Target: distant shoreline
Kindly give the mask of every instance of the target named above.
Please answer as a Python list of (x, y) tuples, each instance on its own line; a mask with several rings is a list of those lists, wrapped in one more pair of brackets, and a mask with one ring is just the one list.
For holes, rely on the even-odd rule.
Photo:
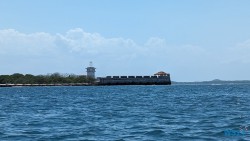
[(249, 84), (250, 82), (250, 80), (224, 80), (214, 79), (216, 80), (208, 81), (201, 81), (187, 82), (180, 82), (172, 81), (172, 84), (227, 84), (234, 83)]
[(0, 87), (21, 87), (26, 86), (24, 87), (29, 86), (31, 87), (36, 86), (92, 86), (95, 84), (85, 83), (72, 83), (68, 84), (0, 84)]

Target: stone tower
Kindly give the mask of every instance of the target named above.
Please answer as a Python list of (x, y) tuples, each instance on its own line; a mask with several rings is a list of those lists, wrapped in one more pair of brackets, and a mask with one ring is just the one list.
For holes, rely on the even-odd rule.
[(89, 67), (85, 68), (87, 69), (87, 77), (95, 78), (95, 69), (97, 68), (93, 67), (93, 63), (91, 62), (90, 61)]

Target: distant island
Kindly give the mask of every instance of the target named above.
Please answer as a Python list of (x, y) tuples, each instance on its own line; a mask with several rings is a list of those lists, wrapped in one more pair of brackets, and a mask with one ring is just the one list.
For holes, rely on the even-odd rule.
[(243, 84), (241, 83), (246, 84), (250, 84), (250, 80), (227, 80), (213, 79), (215, 80), (207, 81), (203, 81), (189, 82), (180, 82), (172, 81), (172, 84), (195, 84), (193, 85), (198, 84), (227, 84), (234, 83), (238, 83)]
[(18, 73), (15, 73), (11, 75), (0, 75), (0, 84), (62, 84), (81, 83), (86, 83), (90, 84), (94, 83), (95, 79), (90, 77), (88, 77), (85, 75), (66, 74), (55, 73), (51, 74), (43, 75), (22, 74)]

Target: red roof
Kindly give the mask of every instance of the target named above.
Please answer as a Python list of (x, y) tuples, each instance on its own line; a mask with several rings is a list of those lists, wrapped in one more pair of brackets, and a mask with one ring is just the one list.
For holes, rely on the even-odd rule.
[(167, 75), (167, 73), (162, 71), (156, 73), (153, 75), (158, 75), (162, 76)]

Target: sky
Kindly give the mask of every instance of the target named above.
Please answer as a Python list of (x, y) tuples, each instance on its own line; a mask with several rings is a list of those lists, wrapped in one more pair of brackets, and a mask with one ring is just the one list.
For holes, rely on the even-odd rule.
[(249, 0), (165, 0), (44, 0), (40, 1), (28, 0), (0, 0), (0, 75), (18, 73), (39, 75), (57, 72), (63, 73), (86, 74), (86, 68), (91, 60), (96, 68), (96, 76), (129, 75), (152, 75), (159, 71), (164, 71), (170, 73), (172, 81), (203, 81), (216, 79), (229, 80), (250, 80), (250, 4)]

